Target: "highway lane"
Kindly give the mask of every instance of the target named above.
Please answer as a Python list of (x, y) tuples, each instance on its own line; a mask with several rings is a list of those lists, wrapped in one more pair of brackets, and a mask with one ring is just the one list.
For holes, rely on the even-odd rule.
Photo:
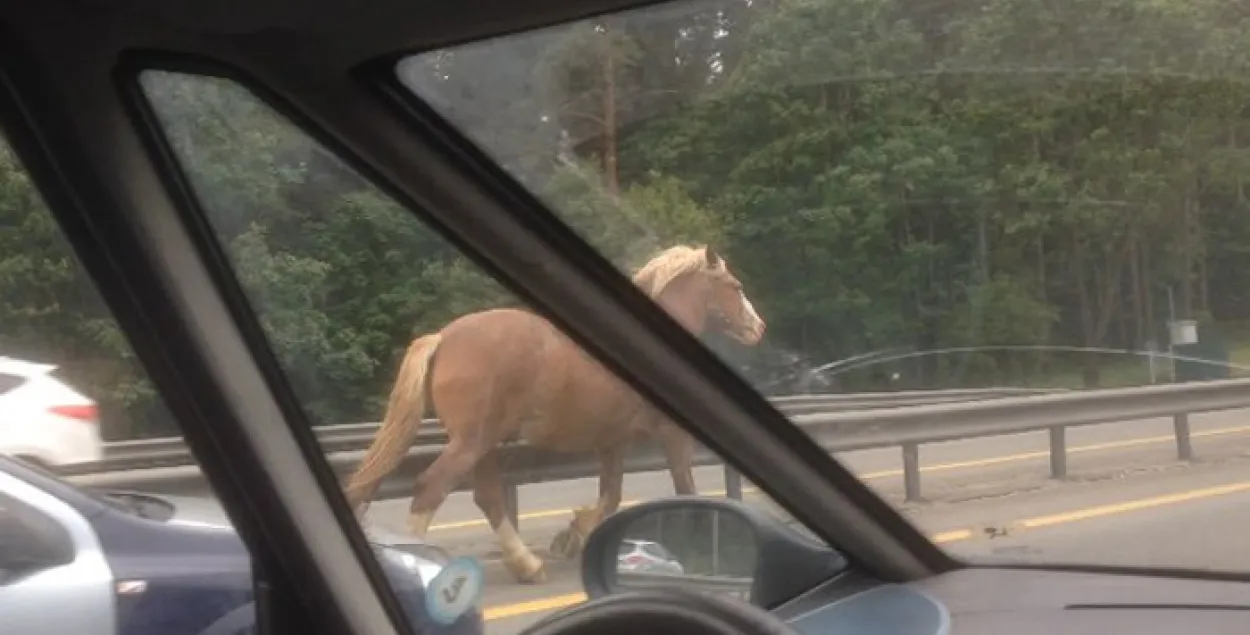
[(1220, 571), (1250, 571), (1250, 477), (1250, 469), (1242, 466), (1216, 478), (1198, 479), (1181, 487), (1181, 482), (1149, 496), (1049, 513), (1037, 514), (1016, 521), (1009, 534), (999, 538), (970, 539), (949, 545), (950, 550), (959, 557), (978, 563), (1014, 563), (1034, 561), (1073, 564), (1094, 562), (1100, 565), (1200, 569)]
[[(922, 493), (930, 501), (941, 502), (1001, 495), (1023, 489), (1053, 486), (1049, 476), (1048, 436), (1042, 432), (925, 445), (921, 447)], [(1176, 464), (1171, 418), (1072, 428), (1068, 433), (1070, 479), (1075, 480), (1102, 478), (1140, 467)], [(567, 525), (571, 508), (591, 504), (597, 495), (597, 478), (520, 486), (521, 532), (527, 542), (543, 550), (555, 532)], [(429, 539), (455, 552), (485, 554), (494, 548), (494, 539), (467, 491), (454, 493), (435, 517)], [(1219, 458), (1250, 450), (1250, 411), (1239, 410), (1191, 416), (1194, 449), (1198, 458)], [(904, 503), (900, 452), (898, 447), (841, 454), (837, 457), (881, 495), (900, 507), (910, 508), (915, 505)], [(665, 471), (626, 475), (624, 498), (628, 502), (672, 495), (671, 480)], [(370, 509), (370, 522), (398, 531), (404, 531), (408, 500), (376, 501)], [(719, 466), (696, 469), (696, 480), (704, 494), (723, 494), (723, 471)]]
[[(1117, 478), (1080, 481), (1006, 495), (952, 503), (934, 503), (907, 513), (924, 532), (940, 536), (944, 546), (958, 557), (989, 562), (1000, 561), (1094, 562), (1098, 564), (1250, 570), (1250, 463), (1250, 452), (1241, 452), (1186, 467), (1172, 466), (1143, 467)], [(579, 601), (576, 568), (561, 562), (552, 569), (553, 579), (542, 587), (512, 585), (497, 566), (487, 565), (494, 572), (482, 604), (487, 614), (489, 635), (511, 635), (550, 612)]]
[[(1147, 470), (1131, 479), (1077, 482), (1062, 487), (976, 501), (930, 507), (913, 518), (927, 530), (940, 525), (943, 545), (957, 556), (976, 562), (1094, 562), (1105, 565), (1185, 567), (1219, 570), (1250, 570), (1250, 456), (1239, 456), (1182, 469)], [(488, 635), (510, 635), (544, 616), (580, 600), (575, 567), (563, 563), (552, 569), (555, 578), (541, 587), (508, 585), (500, 570), (487, 588), (484, 605)]]

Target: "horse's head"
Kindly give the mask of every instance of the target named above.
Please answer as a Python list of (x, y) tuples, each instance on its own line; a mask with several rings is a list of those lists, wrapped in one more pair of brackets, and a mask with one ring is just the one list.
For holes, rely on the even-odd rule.
[(633, 277), (636, 283), (688, 329), (697, 334), (709, 328), (719, 330), (739, 342), (749, 346), (757, 344), (763, 337), (766, 326), (744, 293), (742, 284), (730, 271), (725, 259), (709, 247), (678, 246), (665, 250), (641, 268)]
[(738, 279), (729, 269), (726, 261), (710, 247), (703, 247), (705, 266), (703, 278), (706, 282), (708, 302), (707, 325), (723, 332), (740, 343), (750, 346), (756, 345), (763, 337), (766, 325), (744, 292), (742, 283)]

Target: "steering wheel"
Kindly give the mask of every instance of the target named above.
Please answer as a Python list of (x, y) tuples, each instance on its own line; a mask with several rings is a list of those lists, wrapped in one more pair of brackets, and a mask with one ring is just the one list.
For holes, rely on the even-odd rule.
[(795, 635), (795, 631), (778, 617), (751, 604), (676, 588), (662, 590), (652, 590), (615, 594), (594, 599), (547, 618), (523, 631), (521, 635), (634, 635), (641, 632), (650, 635)]

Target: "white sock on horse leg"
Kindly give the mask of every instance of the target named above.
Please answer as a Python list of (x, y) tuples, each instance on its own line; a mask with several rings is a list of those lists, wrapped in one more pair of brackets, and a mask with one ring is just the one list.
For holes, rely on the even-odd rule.
[(418, 538), (424, 538), (428, 531), (429, 526), (435, 513), (431, 512), (415, 512), (410, 514), (408, 520), (408, 526), (411, 533)]

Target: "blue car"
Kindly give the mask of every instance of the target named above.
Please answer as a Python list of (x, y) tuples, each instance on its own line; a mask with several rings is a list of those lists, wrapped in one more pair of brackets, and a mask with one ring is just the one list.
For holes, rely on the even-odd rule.
[[(77, 635), (247, 635), (254, 632), (255, 621), (250, 554), (216, 502), (209, 499), (160, 495), (140, 492), (86, 490), (19, 460), (0, 456), (0, 617), (3, 635), (46, 635), (50, 633), (73, 633)], [(436, 623), (427, 612), (425, 589), (448, 561), (446, 554), (434, 546), (371, 529), (370, 539), (391, 585), (417, 631), (429, 635), (479, 635), (484, 632), (481, 612), (474, 606), (449, 624)]]

